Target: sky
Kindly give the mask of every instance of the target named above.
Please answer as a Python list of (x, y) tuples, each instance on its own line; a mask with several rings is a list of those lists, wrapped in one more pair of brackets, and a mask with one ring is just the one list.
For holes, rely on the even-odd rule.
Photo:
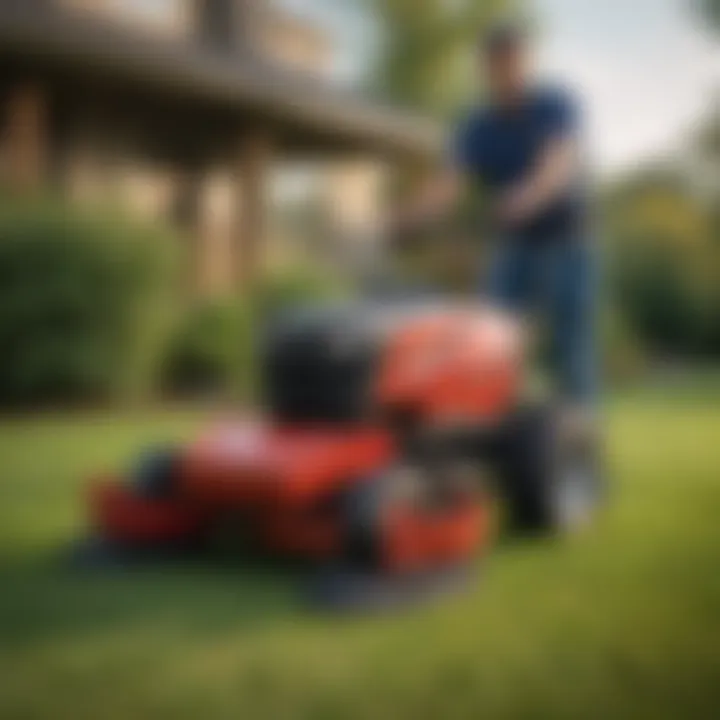
[[(699, 20), (692, 6), (694, 0), (528, 0), (541, 29), (538, 45), (539, 65), (544, 74), (567, 82), (580, 94), (586, 109), (591, 152), (599, 171), (609, 174), (619, 172), (648, 158), (678, 151), (692, 126), (709, 110), (713, 99), (720, 104), (720, 32), (714, 36)], [(350, 78), (360, 73), (375, 40), (372, 26), (356, 15), (347, 15), (336, 0), (277, 0), (326, 27), (337, 41), (339, 75)]]
[(599, 169), (611, 172), (623, 169), (647, 158), (680, 152), (688, 133), (709, 110), (713, 101), (720, 104), (720, 30), (715, 37), (698, 19), (689, 0), (534, 0), (535, 10), (541, 22), (540, 63), (547, 74), (565, 79), (582, 94), (587, 110), (590, 144)]

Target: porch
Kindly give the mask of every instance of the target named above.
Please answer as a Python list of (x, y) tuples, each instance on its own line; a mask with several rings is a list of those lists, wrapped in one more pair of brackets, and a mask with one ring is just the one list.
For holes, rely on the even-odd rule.
[(267, 230), (270, 177), (280, 164), (300, 160), (373, 160), (392, 165), (428, 158), (438, 147), (438, 129), (423, 120), (371, 102), (330, 83), (275, 67), (253, 52), (222, 51), (171, 38), (150, 38), (97, 18), (74, 15), (47, 0), (0, 3), (0, 169), (4, 182), (15, 190), (28, 192), (52, 185), (76, 200), (90, 199), (103, 185), (124, 184), (138, 203), (168, 218), (192, 239), (197, 288), (202, 292), (222, 292), (250, 284), (261, 264)]

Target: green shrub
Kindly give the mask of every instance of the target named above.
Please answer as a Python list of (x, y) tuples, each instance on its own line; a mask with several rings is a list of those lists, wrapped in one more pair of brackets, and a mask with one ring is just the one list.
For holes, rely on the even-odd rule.
[(653, 352), (670, 356), (688, 356), (712, 353), (712, 337), (718, 324), (716, 288), (720, 277), (717, 259), (702, 247), (674, 247), (651, 238), (640, 238), (628, 243), (615, 253), (612, 278), (617, 299), (624, 309), (629, 326)]
[(601, 324), (601, 343), (603, 354), (603, 374), (606, 381), (611, 385), (622, 385), (640, 378), (647, 369), (647, 360), (646, 351), (638, 335), (631, 327), (623, 315), (614, 308), (606, 308)]
[(252, 375), (253, 339), (250, 305), (236, 300), (200, 302), (189, 308), (179, 326), (165, 364), (165, 388), (173, 395), (191, 396), (206, 395), (245, 395), (249, 390)]
[(296, 305), (335, 299), (343, 296), (347, 290), (340, 281), (328, 272), (304, 266), (299, 266), (271, 274), (264, 278), (258, 289), (258, 296), (255, 303), (257, 314), (261, 322), (266, 322)]
[(255, 296), (250, 298), (228, 298), (197, 302), (191, 305), (184, 314), (165, 363), (164, 386), (169, 393), (186, 397), (209, 396), (222, 396), (248, 399), (257, 394), (258, 374), (256, 370), (256, 341), (263, 328), (279, 315), (297, 305), (339, 297), (340, 285), (329, 275), (302, 267), (267, 276), (257, 284)]
[(137, 226), (117, 214), (83, 213), (46, 199), (18, 203), (0, 202), (0, 403), (7, 406), (139, 397), (150, 390), (169, 329), (174, 264), (171, 238), (158, 229)]

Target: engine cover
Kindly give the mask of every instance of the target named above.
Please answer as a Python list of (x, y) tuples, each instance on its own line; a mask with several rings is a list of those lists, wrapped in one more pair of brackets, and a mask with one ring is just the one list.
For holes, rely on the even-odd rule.
[(460, 305), (423, 301), (393, 303), (369, 302), (301, 311), (288, 316), (271, 331), (265, 343), (263, 363), (270, 414), (280, 422), (351, 423), (401, 413), (426, 421), (487, 419), (502, 413), (514, 402), (522, 383), (523, 336), (518, 322), (505, 313), (484, 305)]

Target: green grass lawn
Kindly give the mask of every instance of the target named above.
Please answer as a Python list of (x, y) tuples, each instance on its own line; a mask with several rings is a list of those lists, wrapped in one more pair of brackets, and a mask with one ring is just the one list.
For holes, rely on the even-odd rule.
[(82, 528), (82, 485), (91, 470), (116, 464), (151, 438), (183, 437), (199, 423), (195, 416), (120, 417), (76, 416), (7, 421), (0, 425), (0, 718), (191, 718), (195, 719), (334, 718), (707, 718), (720, 716), (720, 389), (688, 395), (639, 394), (612, 402), (609, 414), (609, 461), (615, 487), (611, 510), (598, 528), (572, 542), (510, 543), (497, 550), (470, 591), (427, 608), (381, 619), (339, 619), (310, 614), (297, 600), (297, 577), (272, 569), (144, 569), (92, 576), (74, 573), (53, 562), (53, 554)]

